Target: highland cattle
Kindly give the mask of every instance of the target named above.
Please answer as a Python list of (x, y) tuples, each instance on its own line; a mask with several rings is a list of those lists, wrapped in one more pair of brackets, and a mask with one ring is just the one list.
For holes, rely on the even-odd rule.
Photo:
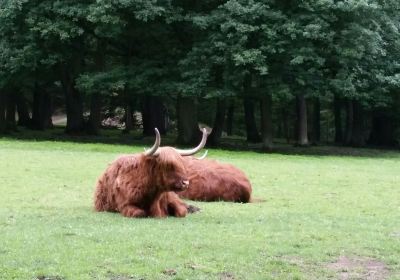
[(183, 159), (190, 183), (190, 188), (184, 190), (178, 193), (179, 197), (192, 200), (207, 201), (224, 201), (241, 202), (245, 203), (250, 202), (252, 190), (251, 184), (245, 173), (231, 164), (221, 163), (214, 160), (204, 159), (199, 159), (192, 157), (188, 157)]
[(203, 128), (203, 136), (199, 145), (193, 149), (187, 150), (181, 150), (170, 147), (159, 147), (161, 139), (159, 132), (155, 128), (156, 136), (156, 140), (152, 148), (140, 154), (127, 155), (121, 156), (111, 163), (97, 181), (94, 197), (94, 206), (96, 211), (105, 211), (120, 212), (123, 216), (130, 217), (164, 217), (168, 215), (183, 217), (188, 213), (188, 206), (183, 202), (179, 198), (174, 192), (179, 192), (185, 190), (189, 187), (189, 178), (183, 157), (195, 154), (203, 148), (206, 142), (207, 136), (207, 132)]

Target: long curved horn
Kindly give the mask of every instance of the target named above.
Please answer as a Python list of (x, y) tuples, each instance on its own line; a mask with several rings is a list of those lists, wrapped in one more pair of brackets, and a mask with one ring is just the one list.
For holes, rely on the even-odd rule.
[(154, 144), (150, 149), (146, 150), (145, 149), (144, 155), (146, 156), (150, 156), (154, 155), (158, 148), (159, 148), (161, 140), (160, 134), (157, 128), (155, 128), (156, 139)]
[(194, 154), (200, 151), (205, 145), (207, 140), (207, 136), (208, 136), (206, 128), (203, 128), (202, 131), (202, 138), (200, 144), (196, 147), (192, 149), (187, 150), (175, 149), (180, 155), (185, 156), (189, 156)]
[(208, 154), (208, 150), (206, 150), (204, 154), (200, 157), (196, 158), (199, 160), (204, 160), (202, 159), (206, 158), (207, 154)]

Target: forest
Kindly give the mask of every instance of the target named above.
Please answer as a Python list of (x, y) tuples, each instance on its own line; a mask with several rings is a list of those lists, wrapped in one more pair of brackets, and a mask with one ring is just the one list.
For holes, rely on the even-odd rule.
[(208, 145), (219, 145), (223, 137), (241, 136), (249, 143), (257, 143), (265, 150), (272, 149), (277, 140), (301, 146), (324, 143), (352, 146), (385, 146), (398, 147), (400, 143), (400, 2), (396, 0), (229, 0), (192, 0), (62, 0), (2, 0), (0, 4), (0, 134), (22, 133), (19, 127), (36, 130), (46, 130), (54, 127), (52, 115), (66, 114), (65, 133), (75, 135), (98, 135), (108, 119), (117, 119), (123, 133), (140, 129), (144, 135), (153, 135), (156, 126), (162, 134), (176, 133), (178, 144), (196, 144), (201, 135), (197, 124), (203, 124), (213, 128), (208, 140)]

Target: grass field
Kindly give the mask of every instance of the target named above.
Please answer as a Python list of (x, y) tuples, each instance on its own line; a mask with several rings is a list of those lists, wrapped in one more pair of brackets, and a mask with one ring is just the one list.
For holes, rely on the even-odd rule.
[(96, 179), (117, 154), (144, 151), (142, 146), (95, 144), (82, 144), (63, 142), (12, 140), (4, 138), (0, 140), (0, 279), (192, 279), (400, 279), (400, 153), (387, 151), (357, 150), (357, 157), (326, 155), (291, 155), (209, 150), (209, 157), (234, 164), (247, 173), (253, 185), (254, 196), (266, 202), (248, 204), (192, 202), (202, 211), (184, 218), (150, 219), (129, 219), (113, 213), (97, 213), (92, 210), (92, 195)]

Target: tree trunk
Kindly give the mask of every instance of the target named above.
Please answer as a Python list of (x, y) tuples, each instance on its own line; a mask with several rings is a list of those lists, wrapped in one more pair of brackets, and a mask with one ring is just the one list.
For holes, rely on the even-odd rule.
[(297, 106), (298, 118), (297, 122), (298, 132), (298, 140), (297, 144), (300, 146), (305, 146), (309, 145), (308, 136), (307, 115), (307, 105), (306, 100), (304, 94), (300, 94), (296, 96), (297, 102)]
[(38, 83), (35, 83), (34, 91), (33, 96), (32, 115), (31, 128), (34, 129), (43, 130), (52, 127), (52, 118), (51, 120), (52, 112), (52, 102), (50, 94), (45, 91), (45, 89), (41, 88)]
[(335, 143), (343, 143), (343, 137), (342, 120), (341, 111), (342, 103), (340, 99), (335, 95), (334, 98), (334, 109), (335, 129)]
[(226, 120), (226, 131), (228, 136), (231, 136), (233, 133), (233, 118), (234, 114), (235, 102), (236, 101), (232, 100), (229, 105)]
[(144, 96), (142, 100), (142, 110), (143, 130), (143, 134), (147, 136), (151, 136), (155, 134), (154, 129), (155, 128), (159, 129), (160, 134), (166, 134), (168, 125), (168, 120), (167, 111), (163, 101), (162, 97), (156, 96)]
[(364, 129), (363, 122), (363, 109), (361, 105), (358, 101), (354, 100), (353, 103), (353, 130), (351, 142), (352, 146), (358, 147), (366, 145), (365, 144), (365, 139), (363, 133), (363, 127)]
[(210, 145), (217, 145), (221, 142), (220, 141), (222, 135), (226, 112), (226, 100), (222, 98), (218, 98), (217, 100), (216, 109), (216, 113), (215, 117), (212, 131), (207, 140)]
[(262, 148), (265, 150), (271, 150), (273, 146), (273, 135), (272, 114), (272, 96), (268, 94), (269, 95), (263, 95), (261, 98), (260, 106), (261, 116), (261, 126), (262, 144)]
[(254, 101), (250, 98), (252, 80), (251, 75), (246, 75), (246, 76), (243, 83), (244, 95), (244, 100), (243, 100), (245, 116), (245, 121), (247, 137), (247, 141), (249, 142), (256, 143), (261, 141), (261, 138), (257, 129), (255, 117)]
[(34, 129), (42, 130), (44, 129), (43, 124), (43, 110), (42, 112), (43, 104), (43, 93), (39, 87), (38, 83), (36, 82), (34, 86), (33, 94), (32, 115), (32, 124), (31, 128)]
[(20, 126), (29, 127), (31, 123), (31, 119), (30, 117), (28, 105), (24, 95), (22, 92), (18, 92), (16, 96), (16, 101), (18, 117), (18, 125)]
[(65, 97), (66, 107), (67, 120), (66, 133), (71, 134), (79, 134), (83, 132), (85, 127), (83, 115), (83, 102), (82, 97), (79, 91), (75, 87), (75, 83), (74, 79), (68, 69), (65, 65), (61, 65), (61, 82)]
[(244, 105), (245, 119), (247, 138), (247, 141), (253, 143), (257, 143), (261, 141), (261, 138), (257, 129), (255, 115), (254, 101), (250, 98), (245, 96), (243, 101)]
[(283, 108), (282, 111), (281, 110), (283, 125), (282, 123), (283, 128), (284, 138), (286, 139), (286, 143), (288, 144), (290, 143), (291, 135), (291, 130), (289, 124), (289, 112), (286, 110), (288, 109)]
[(368, 141), (368, 143), (373, 145), (392, 146), (396, 143), (394, 135), (395, 135), (395, 130), (394, 119), (386, 112), (382, 110), (378, 110), (373, 113), (372, 119), (372, 123), (371, 132)]
[(201, 137), (201, 133), (199, 129), (197, 115), (197, 106), (195, 97), (183, 97), (179, 96), (177, 104), (178, 129), (178, 137), (177, 142), (181, 144), (198, 144)]
[(321, 118), (320, 115), (321, 108), (320, 107), (320, 102), (319, 98), (315, 98), (313, 104), (313, 135), (313, 144), (316, 144), (320, 142), (320, 136), (321, 132), (320, 123)]
[(132, 109), (132, 105), (128, 102), (125, 106), (125, 128), (123, 132), (126, 133), (130, 133), (130, 132), (134, 127), (134, 121)]
[(0, 133), (4, 133), (6, 130), (6, 120), (5, 116), (6, 112), (6, 96), (4, 91), (2, 90), (0, 90)]
[(15, 92), (11, 91), (9, 91), (7, 92), (6, 115), (6, 121), (7, 129), (10, 130), (16, 130), (16, 124), (17, 126), (16, 117), (16, 103)]
[(275, 136), (278, 138), (284, 138), (285, 136), (284, 137), (284, 132), (283, 121), (278, 121), (276, 124), (276, 131)]
[(43, 108), (44, 114), (44, 125), (45, 129), (52, 128), (53, 126), (52, 118), (53, 110), (53, 99), (50, 93), (46, 92), (45, 91), (44, 100), (44, 104)]
[[(91, 94), (90, 105), (90, 114), (87, 125), (87, 133), (94, 135), (98, 135), (101, 125), (101, 117), (102, 99), (102, 95), (98, 93)], [(105, 57), (106, 59), (105, 51), (106, 45), (100, 40), (98, 39), (94, 59), (97, 71), (104, 71), (105, 65)]]
[(346, 101), (346, 127), (344, 143), (346, 145), (351, 145), (352, 138), (353, 132), (353, 117), (354, 119), (353, 112), (353, 101), (349, 99), (349, 100)]
[(90, 114), (87, 125), (87, 132), (92, 135), (97, 135), (99, 134), (99, 130), (101, 126), (101, 103), (102, 99), (100, 94), (99, 93), (95, 93), (91, 95), (90, 104)]

